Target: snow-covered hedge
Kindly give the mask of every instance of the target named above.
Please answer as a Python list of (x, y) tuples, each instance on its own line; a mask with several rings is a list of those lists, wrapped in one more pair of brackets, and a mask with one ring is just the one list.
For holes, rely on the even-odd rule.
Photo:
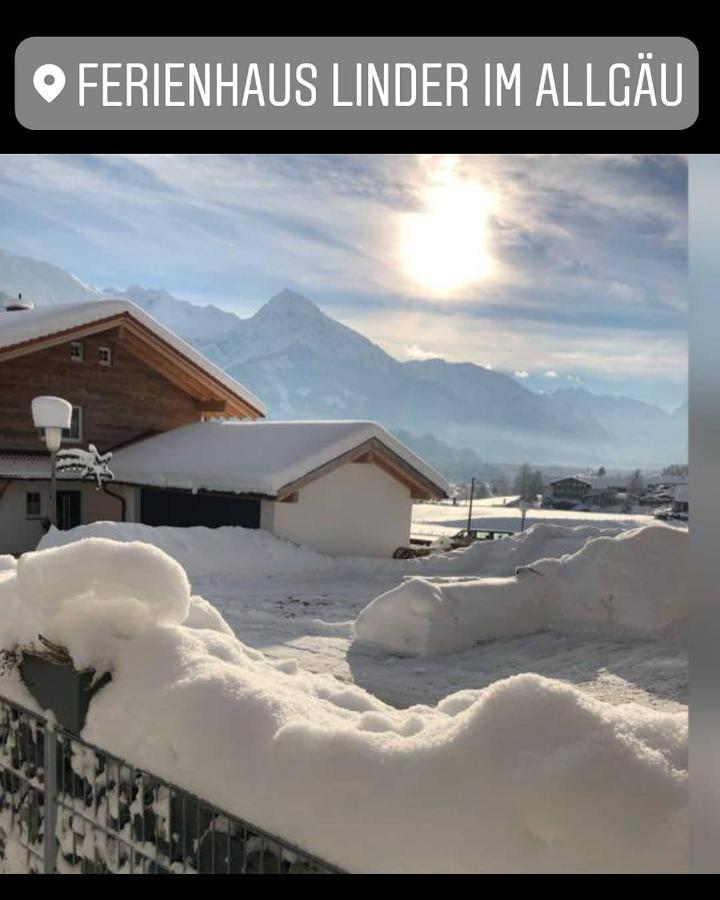
[[(687, 531), (656, 524), (624, 532), (612, 537), (591, 538), (577, 553), (557, 559), (540, 559), (511, 577), (456, 581), (434, 581), (415, 577), (374, 599), (362, 612), (355, 623), (355, 642), (376, 645), (400, 654), (427, 656), (461, 650), (482, 641), (531, 633), (544, 629), (563, 631), (583, 630), (646, 635), (659, 634), (681, 626), (686, 620), (689, 606), (687, 572)], [(525, 546), (517, 541), (518, 552)]]
[(61, 546), (94, 537), (126, 542), (140, 541), (159, 548), (181, 564), (191, 578), (218, 577), (261, 577), (281, 573), (287, 575), (318, 571), (330, 571), (333, 560), (307, 548), (277, 538), (263, 530), (229, 526), (210, 528), (199, 526), (190, 527), (150, 526), (138, 523), (124, 523), (101, 521), (64, 531), (52, 528), (41, 539), (38, 549)]
[(60, 546), (91, 537), (101, 537), (121, 541), (142, 541), (163, 550), (183, 566), (191, 580), (209, 577), (231, 580), (279, 575), (284, 576), (343, 575), (372, 577), (390, 575), (512, 575), (517, 567), (545, 557), (557, 557), (577, 551), (592, 537), (617, 535), (622, 529), (617, 527), (603, 529), (590, 526), (568, 527), (549, 524), (537, 524), (525, 532), (498, 540), (478, 542), (469, 547), (446, 553), (438, 552), (429, 557), (406, 560), (324, 556), (311, 549), (280, 539), (262, 530), (228, 526), (216, 528), (196, 527), (183, 528), (166, 526), (154, 527), (137, 523), (97, 522), (67, 531), (52, 529), (41, 539), (38, 549)]
[[(40, 633), (67, 646), (77, 664), (111, 667), (114, 679), (93, 698), (83, 737), (353, 872), (680, 872), (686, 868), (687, 761), (685, 716), (635, 706), (611, 707), (566, 684), (533, 675), (521, 675), (480, 690), (451, 695), (434, 707), (391, 708), (360, 688), (271, 661), (234, 638), (198, 599), (193, 603), (183, 569), (156, 547), (94, 539), (27, 555), (0, 573), (0, 646), (10, 648)], [(0, 693), (36, 708), (15, 672), (0, 676)]]
[(619, 526), (602, 528), (594, 526), (569, 526), (541, 523), (537, 523), (523, 532), (491, 541), (479, 541), (466, 548), (414, 561), (415, 565), (409, 568), (409, 574), (454, 576), (475, 575), (498, 576), (509, 576), (514, 574), (517, 567), (526, 565), (543, 558), (557, 558), (574, 553), (585, 545), (589, 539), (600, 537), (612, 537), (623, 532), (626, 528)]

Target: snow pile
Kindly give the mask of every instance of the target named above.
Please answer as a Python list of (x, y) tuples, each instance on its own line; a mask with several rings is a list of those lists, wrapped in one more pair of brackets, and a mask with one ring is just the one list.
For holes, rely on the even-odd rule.
[(331, 571), (333, 560), (307, 548), (277, 538), (263, 530), (228, 526), (216, 528), (197, 526), (184, 528), (167, 526), (155, 527), (137, 523), (96, 522), (66, 531), (51, 528), (41, 539), (38, 549), (60, 546), (95, 537), (108, 538), (116, 541), (143, 542), (164, 551), (181, 565), (192, 579), (211, 577), (223, 578), (262, 577), (277, 574), (289, 575), (317, 571)]
[[(114, 679), (93, 698), (83, 737), (348, 870), (356, 872), (673, 872), (686, 870), (687, 800), (686, 717), (633, 705), (611, 707), (565, 684), (533, 675), (516, 676), (481, 690), (451, 695), (437, 705), (395, 710), (357, 687), (286, 665), (279, 667), (229, 634), (180, 624), (191, 606), (187, 582), (178, 565), (156, 548), (94, 539), (29, 555), (0, 584), (0, 647), (40, 630), (89, 660), (106, 658)], [(15, 674), (0, 676), (0, 693), (35, 706)]]
[(284, 577), (295, 575), (308, 576), (321, 575), (381, 577), (388, 575), (510, 575), (518, 567), (544, 557), (554, 557), (578, 551), (591, 537), (617, 535), (621, 528), (568, 527), (539, 524), (522, 533), (498, 540), (477, 542), (468, 548), (411, 560), (400, 560), (353, 557), (328, 557), (313, 550), (278, 538), (263, 530), (226, 526), (212, 529), (200, 526), (184, 528), (166, 526), (154, 527), (136, 523), (96, 522), (64, 532), (53, 528), (41, 538), (38, 549), (60, 546), (90, 537), (101, 537), (121, 541), (141, 541), (158, 547), (180, 563), (193, 581), (210, 577), (219, 581), (280, 575)]
[(689, 606), (687, 575), (687, 532), (659, 525), (624, 532), (616, 536), (592, 538), (577, 553), (557, 559), (543, 559), (520, 569), (514, 577), (453, 581), (433, 581), (415, 577), (378, 597), (362, 611), (355, 624), (355, 642), (375, 645), (403, 655), (429, 656), (464, 649), (482, 641), (533, 633), (545, 629), (560, 631), (585, 630), (616, 634), (652, 635), (668, 632), (685, 624)]
[(183, 568), (155, 547), (138, 543), (123, 544), (98, 537), (66, 546), (22, 555), (14, 569), (0, 575), (0, 647), (28, 646), (36, 643), (39, 634), (53, 642), (66, 647), (79, 668), (92, 667), (103, 668), (109, 665), (115, 641), (128, 639), (159, 625), (179, 624), (187, 618), (191, 605), (190, 585)]
[(612, 537), (625, 530), (621, 526), (602, 528), (590, 526), (571, 527), (559, 525), (539, 523), (532, 526), (523, 532), (491, 541), (478, 541), (468, 547), (450, 552), (417, 559), (412, 566), (407, 567), (410, 572), (421, 574), (454, 576), (471, 575), (505, 576), (514, 574), (517, 567), (522, 566), (543, 558), (555, 558), (574, 553), (583, 547), (588, 540), (597, 537)]

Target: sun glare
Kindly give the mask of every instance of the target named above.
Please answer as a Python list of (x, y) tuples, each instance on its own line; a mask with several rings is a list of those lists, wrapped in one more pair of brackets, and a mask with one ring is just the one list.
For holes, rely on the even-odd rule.
[(486, 277), (490, 272), (492, 264), (487, 245), (488, 218), (493, 206), (494, 196), (477, 182), (452, 178), (428, 188), (424, 193), (425, 209), (421, 212), (406, 215), (401, 227), (400, 256), (405, 273), (415, 284), (436, 295), (450, 295)]

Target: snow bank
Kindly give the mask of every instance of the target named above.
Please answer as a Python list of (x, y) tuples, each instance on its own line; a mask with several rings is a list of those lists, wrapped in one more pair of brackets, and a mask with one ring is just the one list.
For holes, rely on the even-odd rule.
[(213, 529), (202, 527), (179, 528), (166, 526), (155, 527), (134, 523), (97, 522), (64, 532), (53, 528), (39, 541), (38, 549), (60, 546), (90, 537), (100, 537), (123, 541), (141, 541), (158, 547), (180, 563), (192, 580), (210, 577), (219, 580), (291, 575), (310, 576), (320, 575), (380, 577), (396, 574), (399, 578), (405, 575), (512, 575), (517, 567), (544, 557), (557, 557), (577, 551), (592, 537), (611, 536), (621, 532), (620, 528), (569, 527), (539, 524), (522, 533), (494, 541), (477, 542), (470, 547), (411, 560), (373, 559), (354, 557), (328, 557), (308, 548), (279, 539), (265, 531), (227, 526)]
[(0, 554), (0, 576), (5, 573), (15, 570), (17, 564), (15, 558), (10, 555)]
[(277, 538), (263, 530), (228, 526), (216, 528), (199, 526), (184, 528), (165, 526), (156, 527), (135, 523), (97, 522), (65, 531), (50, 529), (41, 539), (38, 549), (67, 545), (93, 537), (109, 538), (115, 541), (132, 542), (140, 541), (160, 549), (177, 561), (193, 579), (211, 577), (225, 578), (262, 577), (277, 574), (289, 575), (332, 570), (333, 560), (307, 548)]
[(79, 668), (90, 667), (102, 668), (110, 665), (116, 639), (126, 640), (156, 626), (178, 624), (187, 618), (191, 597), (188, 579), (180, 565), (156, 548), (140, 543), (120, 543), (92, 537), (82, 542), (23, 555), (14, 570), (0, 581), (0, 647), (36, 644), (39, 634), (66, 647)]
[(659, 525), (624, 532), (614, 537), (591, 538), (577, 553), (557, 559), (542, 559), (520, 569), (514, 577), (458, 581), (434, 581), (415, 577), (378, 597), (364, 609), (355, 622), (355, 642), (375, 645), (403, 655), (429, 656), (464, 649), (482, 641), (528, 634), (544, 629), (560, 631), (583, 630), (653, 636), (682, 626), (686, 621), (689, 603), (687, 577), (687, 532)]
[[(89, 659), (106, 657), (114, 679), (93, 698), (83, 737), (340, 866), (355, 872), (664, 872), (686, 870), (687, 740), (685, 716), (637, 706), (610, 707), (566, 684), (531, 675), (516, 676), (481, 690), (452, 695), (435, 707), (391, 708), (357, 687), (290, 666), (277, 666), (227, 633), (181, 624), (187, 613), (197, 623), (208, 610), (190, 599), (186, 578), (177, 564), (156, 548), (94, 539), (29, 555), (0, 582), (0, 647), (39, 630)], [(34, 705), (15, 674), (0, 676), (0, 693)]]
[(626, 529), (617, 526), (605, 528), (586, 526), (571, 527), (551, 524), (539, 523), (520, 533), (490, 541), (478, 541), (467, 548), (414, 560), (414, 565), (407, 567), (410, 573), (453, 576), (468, 575), (507, 576), (515, 573), (516, 568), (546, 557), (556, 558), (576, 552), (589, 540), (596, 537), (612, 537)]

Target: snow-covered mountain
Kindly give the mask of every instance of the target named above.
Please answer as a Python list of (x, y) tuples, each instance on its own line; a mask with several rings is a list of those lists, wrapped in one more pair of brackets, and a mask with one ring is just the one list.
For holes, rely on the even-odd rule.
[(107, 288), (103, 290), (88, 284), (59, 267), (49, 263), (13, 254), (0, 248), (0, 299), (15, 297), (20, 293), (34, 301), (38, 305), (49, 305), (93, 301), (116, 298), (132, 300), (147, 311), (152, 316), (178, 334), (193, 341), (220, 338), (239, 321), (237, 316), (212, 305), (200, 306), (178, 299), (164, 289), (151, 289), (135, 286), (122, 290)]
[(213, 306), (201, 306), (178, 299), (165, 290), (150, 290), (135, 286), (122, 290), (93, 288), (56, 266), (0, 251), (0, 292), (13, 296), (20, 291), (38, 304), (72, 302), (114, 297), (130, 298), (157, 319), (190, 342), (264, 400), (273, 418), (373, 418), (391, 429), (417, 435), (433, 435), (452, 447), (470, 447), (482, 460), (503, 462), (566, 463), (570, 465), (647, 466), (687, 460), (687, 409), (668, 414), (654, 406), (630, 398), (598, 396), (581, 389), (542, 394), (530, 390), (510, 376), (469, 363), (451, 363), (441, 359), (400, 362), (364, 336), (328, 316), (310, 300), (288, 289), (276, 295), (247, 320)]
[(608, 438), (596, 424), (576, 421), (573, 416), (557, 416), (540, 395), (531, 393), (508, 376), (470, 364), (454, 364), (438, 360), (399, 362), (366, 338), (323, 313), (313, 302), (287, 289), (269, 300), (255, 315), (239, 323), (221, 339), (197, 341), (199, 349), (262, 397), (275, 417), (367, 417), (377, 419), (390, 427), (441, 435), (452, 443), (482, 447), (492, 458), (527, 453), (529, 433), (534, 435), (535, 448), (544, 443), (551, 445), (562, 441), (585, 444), (591, 439), (604, 443)]
[(0, 248), (0, 291), (11, 297), (17, 297), (20, 292), (40, 305), (102, 300), (103, 292), (85, 283), (75, 276), (52, 264), (14, 254)]
[(594, 394), (583, 388), (570, 388), (556, 391), (547, 395), (547, 404), (556, 410), (559, 415), (571, 415), (576, 418), (599, 423), (604, 430), (615, 437), (621, 445), (625, 454), (641, 460), (647, 459), (650, 448), (655, 447), (672, 457), (685, 461), (688, 457), (687, 435), (688, 425), (688, 411), (686, 402), (670, 414), (658, 407), (633, 398), (623, 396)]
[(147, 289), (137, 286), (132, 286), (124, 290), (106, 288), (103, 293), (108, 299), (117, 298), (131, 300), (140, 306), (156, 319), (187, 340), (218, 340), (238, 322), (238, 317), (213, 305), (197, 305), (177, 298), (164, 289)]

